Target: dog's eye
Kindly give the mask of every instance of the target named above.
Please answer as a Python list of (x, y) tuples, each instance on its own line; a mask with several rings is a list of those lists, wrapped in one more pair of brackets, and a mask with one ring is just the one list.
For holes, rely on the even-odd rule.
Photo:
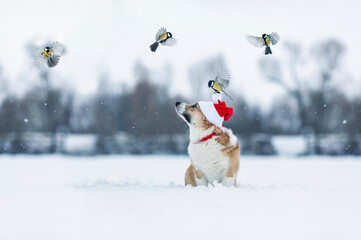
[(193, 108), (197, 108), (197, 105), (195, 104), (191, 107)]

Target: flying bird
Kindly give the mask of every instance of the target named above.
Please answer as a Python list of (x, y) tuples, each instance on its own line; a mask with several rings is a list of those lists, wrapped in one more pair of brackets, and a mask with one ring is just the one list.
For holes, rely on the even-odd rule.
[(246, 40), (251, 44), (256, 47), (260, 48), (265, 46), (265, 55), (269, 54), (273, 54), (272, 53), (270, 46), (271, 44), (274, 45), (280, 40), (280, 39), (279, 35), (275, 32), (270, 33), (272, 34), (264, 34), (260, 37), (253, 36), (249, 35), (246, 35)]
[(35, 58), (36, 62), (44, 66), (48, 66), (50, 68), (54, 67), (59, 63), (61, 54), (62, 54), (64, 48), (63, 45), (58, 42), (54, 42), (52, 46), (51, 47), (47, 46), (42, 50), (37, 51), (35, 54)]
[(169, 32), (167, 32), (166, 28), (162, 27), (164, 28), (160, 28), (156, 34), (155, 37), (156, 42), (155, 42), (151, 45), (150, 46), (151, 51), (154, 52), (156, 51), (159, 45), (159, 43), (165, 46), (174, 46), (177, 42), (177, 40), (173, 38), (171, 33)]
[(212, 89), (213, 89), (214, 92), (220, 94), (222, 91), (230, 100), (234, 100), (232, 98), (225, 90), (229, 85), (230, 79), (231, 78), (230, 74), (227, 69), (222, 69), (215, 78), (214, 80), (210, 80), (208, 83), (208, 87)]

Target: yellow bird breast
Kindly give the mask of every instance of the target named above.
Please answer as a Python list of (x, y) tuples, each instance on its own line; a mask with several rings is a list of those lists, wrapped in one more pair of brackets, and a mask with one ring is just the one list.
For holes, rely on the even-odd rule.
[(44, 49), (42, 53), (43, 53), (43, 55), (44, 58), (49, 58), (51, 56), (52, 52), (52, 50), (51, 50), (48, 52), (47, 53)]
[(162, 41), (167, 39), (167, 33), (163, 33), (159, 38), (159, 41)]
[(223, 91), (222, 90), (222, 89), (221, 85), (217, 82), (215, 82), (213, 86), (213, 89), (219, 92)]
[(268, 36), (266, 39), (266, 45), (269, 46), (270, 44), (270, 40)]

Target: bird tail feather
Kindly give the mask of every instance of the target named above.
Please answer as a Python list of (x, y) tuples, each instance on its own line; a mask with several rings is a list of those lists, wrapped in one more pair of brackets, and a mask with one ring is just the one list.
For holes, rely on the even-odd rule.
[(224, 91), (223, 92), (229, 99), (233, 101), (233, 98), (228, 94)]
[(270, 54), (272, 54), (271, 48), (270, 47), (266, 47), (265, 50), (265, 55)]
[(48, 67), (55, 67), (58, 63), (60, 59), (60, 56), (58, 55), (54, 55), (56, 54), (52, 55), (49, 59), (48, 57), (47, 62)]
[(151, 51), (154, 52), (156, 51), (159, 45), (159, 42), (156, 42), (151, 45), (150, 46)]

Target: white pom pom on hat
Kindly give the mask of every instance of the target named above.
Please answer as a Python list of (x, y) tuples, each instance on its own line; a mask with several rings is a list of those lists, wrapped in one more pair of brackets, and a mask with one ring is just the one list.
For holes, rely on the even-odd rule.
[(218, 99), (220, 101), (222, 101), (222, 97), (221, 94), (214, 92), (212, 95), (212, 99), (215, 104), (218, 103)]

